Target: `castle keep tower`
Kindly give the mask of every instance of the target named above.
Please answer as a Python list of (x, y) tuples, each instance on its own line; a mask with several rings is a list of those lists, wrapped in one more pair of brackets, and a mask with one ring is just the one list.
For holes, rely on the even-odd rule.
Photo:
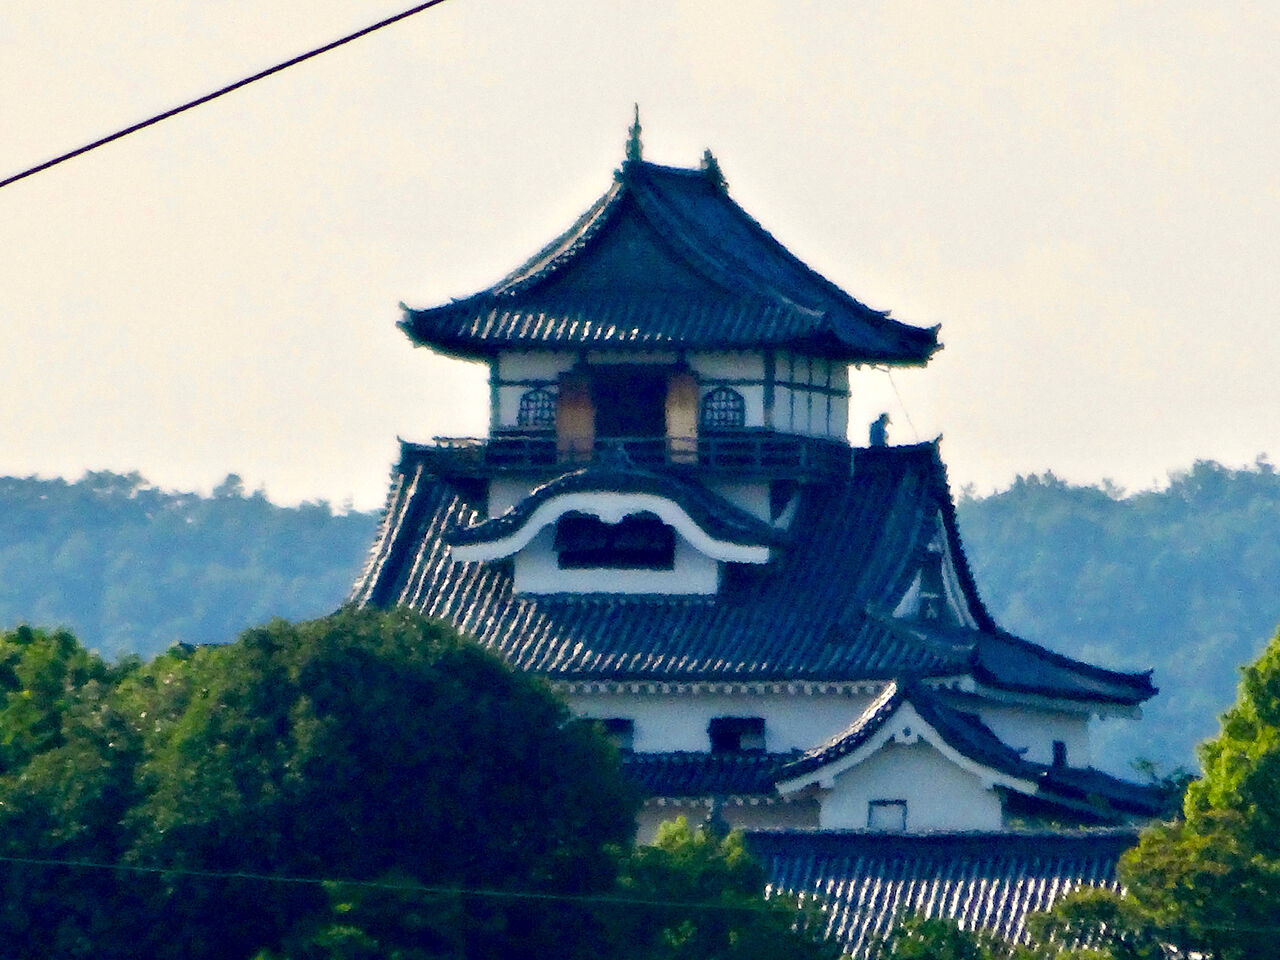
[[(1092, 717), (1131, 713), (1155, 692), (1148, 674), (1117, 673), (1053, 652), (1000, 630), (983, 605), (966, 561), (937, 444), (855, 447), (849, 444), (850, 368), (865, 364), (923, 366), (939, 347), (936, 330), (910, 326), (866, 306), (803, 265), (733, 201), (711, 153), (694, 169), (662, 167), (641, 158), (637, 128), (612, 186), (577, 222), (524, 265), (487, 290), (433, 309), (406, 309), (401, 326), (414, 343), (490, 368), (489, 436), (403, 444), (379, 534), (351, 600), (381, 606), (404, 604), (449, 621), (517, 666), (552, 680), (579, 714), (600, 720), (623, 750), (626, 768), (647, 796), (640, 834), (680, 812), (701, 819), (713, 804), (731, 824), (753, 830), (779, 884), (811, 889), (850, 867), (849, 845), (901, 842), (945, 873), (964, 858), (1009, 847), (1010, 864), (1036, 847), (1021, 828), (1041, 822), (1122, 825), (1155, 811), (1150, 792), (1092, 768), (1087, 725)], [(1055, 836), (1044, 840), (1067, 859), (1036, 858), (1042, 874), (1093, 863), (1093, 882), (1109, 882), (1122, 840)], [(938, 850), (978, 831), (991, 836), (985, 844), (939, 858)], [(850, 947), (883, 919), (867, 914), (850, 927)]]

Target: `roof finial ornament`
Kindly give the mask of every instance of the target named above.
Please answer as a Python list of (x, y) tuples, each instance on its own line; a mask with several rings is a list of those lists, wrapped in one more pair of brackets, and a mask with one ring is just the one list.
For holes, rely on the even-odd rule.
[(727, 183), (717, 160), (709, 148), (704, 153), (701, 166), (703, 171), (711, 182), (719, 189), (723, 191), (727, 189)]
[(640, 162), (642, 158), (641, 127), (638, 104), (637, 102), (634, 106), (634, 121), (629, 130), (629, 135), (626, 147), (626, 160)]

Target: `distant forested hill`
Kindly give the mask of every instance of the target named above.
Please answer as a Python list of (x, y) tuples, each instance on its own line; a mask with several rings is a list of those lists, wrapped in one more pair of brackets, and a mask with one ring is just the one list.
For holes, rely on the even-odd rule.
[(1160, 694), (1144, 708), (1142, 723), (1108, 722), (1099, 725), (1095, 739), (1113, 768), (1134, 757), (1191, 765), (1193, 744), (1217, 731), (1217, 716), (1233, 702), (1240, 667), (1256, 658), (1280, 622), (1280, 475), (1263, 459), (1252, 468), (1237, 470), (1202, 461), (1186, 472), (1174, 475), (1167, 489), (1123, 496), (1111, 487), (1071, 486), (1049, 474), (1018, 479), (1008, 490), (980, 499), (960, 497), (960, 527), (976, 578), (990, 611), (1006, 629), (1070, 655), (1125, 670), (1153, 668)]
[[(1166, 764), (1191, 764), (1193, 744), (1216, 731), (1216, 716), (1233, 701), (1239, 666), (1253, 660), (1280, 623), (1280, 477), (1267, 462), (1238, 471), (1205, 461), (1172, 478), (1168, 489), (1125, 496), (1110, 488), (1071, 486), (1050, 475), (1019, 478), (1008, 490), (983, 498), (959, 497), (960, 528), (981, 590), (992, 613), (1005, 628), (1064, 653), (1116, 668), (1153, 670), (1162, 693), (1144, 709), (1144, 720), (1102, 723), (1097, 738), (1109, 766), (1122, 771), (1128, 759), (1141, 756)], [(157, 490), (138, 474), (89, 473), (79, 481), (0, 478), (0, 629), (20, 622), (67, 627), (108, 657), (129, 651), (148, 656), (176, 642), (222, 642), (272, 617), (305, 618), (327, 614), (342, 603), (371, 543), (377, 519), (374, 513), (335, 514), (324, 502), (286, 509), (244, 489), (232, 476), (209, 497)]]
[(149, 656), (176, 642), (221, 642), (231, 640), (243, 629), (274, 617), (309, 618), (332, 612), (344, 601), (372, 540), (377, 516), (364, 513), (334, 514), (325, 502), (292, 508), (276, 506), (259, 494), (246, 494), (238, 478), (231, 476), (209, 497), (159, 490), (136, 474), (88, 473), (78, 482), (0, 477), (0, 629), (22, 622), (51, 627), (67, 626), (88, 646), (111, 658), (126, 651)]

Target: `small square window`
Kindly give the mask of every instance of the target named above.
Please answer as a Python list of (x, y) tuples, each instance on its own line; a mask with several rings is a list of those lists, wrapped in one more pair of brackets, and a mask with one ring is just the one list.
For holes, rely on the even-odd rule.
[(1065, 767), (1067, 764), (1067, 747), (1065, 742), (1060, 740), (1054, 740), (1052, 743), (1052, 762), (1054, 767)]
[(884, 832), (905, 832), (907, 820), (907, 801), (900, 799), (891, 800), (871, 800), (868, 805), (868, 817), (867, 826), (869, 830)]
[(752, 751), (763, 751), (765, 747), (764, 719), (759, 717), (719, 717), (711, 719), (708, 729), (712, 753)]

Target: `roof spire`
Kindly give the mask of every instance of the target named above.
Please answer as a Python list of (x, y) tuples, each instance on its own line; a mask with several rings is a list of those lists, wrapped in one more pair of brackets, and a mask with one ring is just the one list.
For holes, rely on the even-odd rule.
[(709, 148), (704, 151), (701, 165), (703, 171), (706, 175), (717, 188), (723, 191), (727, 189), (727, 183), (717, 160)]
[(626, 147), (626, 161), (640, 161), (642, 157), (641, 127), (639, 113), (638, 102), (634, 106), (634, 121), (629, 130), (629, 135)]

